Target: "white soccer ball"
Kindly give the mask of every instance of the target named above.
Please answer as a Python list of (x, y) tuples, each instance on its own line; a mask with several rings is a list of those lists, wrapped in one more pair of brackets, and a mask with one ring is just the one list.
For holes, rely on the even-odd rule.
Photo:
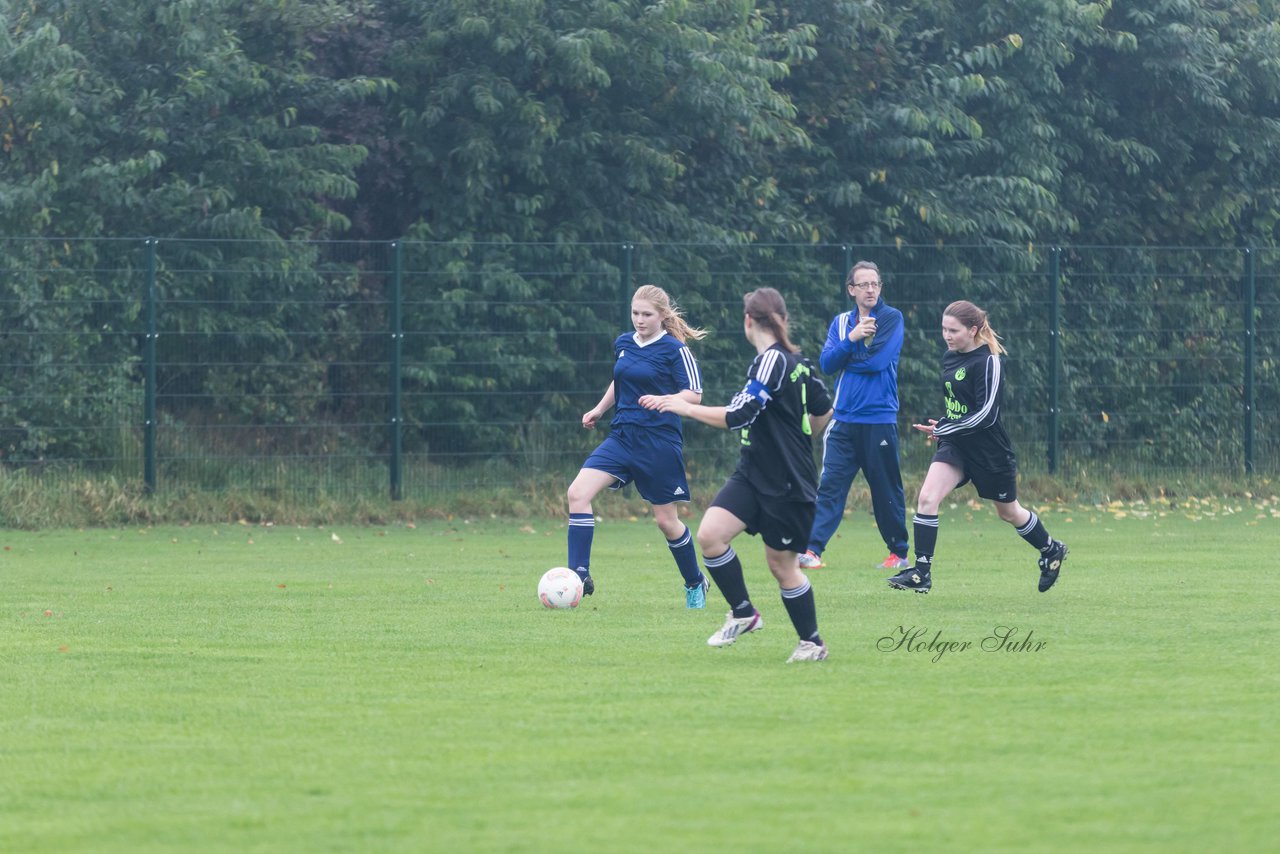
[(539, 599), (546, 608), (563, 609), (575, 608), (580, 602), (583, 596), (583, 584), (577, 573), (570, 569), (558, 566), (546, 572), (541, 578), (538, 585)]

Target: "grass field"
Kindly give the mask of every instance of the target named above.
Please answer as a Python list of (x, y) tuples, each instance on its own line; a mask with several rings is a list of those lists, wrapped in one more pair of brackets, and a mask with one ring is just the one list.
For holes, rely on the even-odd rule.
[[(826, 555), (834, 566), (812, 573), (828, 662), (784, 665), (796, 641), (754, 538), (736, 543), (767, 628), (722, 651), (704, 645), (726, 611), (714, 588), (707, 611), (687, 611), (667, 549), (649, 520), (607, 519), (596, 528), (596, 594), (574, 612), (544, 611), (533, 593), (540, 572), (564, 561), (561, 521), (455, 520), (389, 528), (331, 529), (242, 526), (0, 533), (0, 851), (907, 851), (1150, 851), (1271, 850), (1280, 834), (1275, 804), (1280, 791), (1280, 586), (1274, 566), (1280, 539), (1280, 506), (1270, 501), (1054, 508), (1043, 514), (1051, 531), (1073, 548), (1058, 588), (1038, 595), (1033, 552), (987, 509), (945, 508), (931, 596), (890, 591), (873, 565), (884, 553), (866, 516), (850, 517)], [(1014, 629), (1012, 649), (982, 650), (999, 626)], [(896, 641), (919, 629), (914, 652)]]

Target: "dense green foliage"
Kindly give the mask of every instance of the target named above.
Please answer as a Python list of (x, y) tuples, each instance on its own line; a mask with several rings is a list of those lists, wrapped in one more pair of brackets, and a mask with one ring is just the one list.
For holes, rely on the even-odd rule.
[(5, 0), (0, 6), (0, 226), (7, 235), (285, 237), (335, 235), (372, 239), (543, 241), (972, 241), (1202, 244), (1273, 240), (1280, 142), (1280, 26), (1274, 2), (1169, 2), (1147, 7), (1048, 0), (1006, 2), (672, 2), (500, 0), (226, 0), (148, 4), (125, 0), (94, 4)]
[[(710, 379), (722, 389), (742, 370), (734, 308), (741, 292), (764, 282), (785, 288), (810, 352), (838, 299), (845, 244), (874, 247), (897, 275), (913, 335), (903, 371), (923, 384), (933, 371), (938, 300), (963, 295), (998, 304), (1003, 327), (1028, 332), (1014, 406), (1043, 413), (1052, 364), (1045, 339), (1047, 245), (1276, 246), (1280, 187), (1280, 26), (1275, 1), (1123, 4), (1038, 0), (995, 2), (776, 0), (320, 0), (106, 1), (0, 0), (0, 238), (0, 303), (9, 335), (0, 338), (2, 449), (11, 461), (113, 456), (131, 440), (119, 430), (75, 432), (66, 423), (135, 423), (138, 404), (148, 263), (157, 265), (161, 415), (198, 445), (214, 442), (199, 425), (229, 418), (247, 428), (223, 444), (296, 451), (385, 450), (388, 299), (397, 256), (403, 270), (405, 437), (411, 452), (531, 450), (607, 385), (608, 341), (624, 325), (627, 294), (642, 279), (666, 284), (696, 322), (719, 332), (698, 346)], [(1240, 326), (1239, 257), (1188, 249), (1173, 268), (1145, 256), (1064, 255), (1062, 291), (1088, 297), (1064, 308), (1068, 327), (1117, 330), (1113, 340), (1089, 333), (1098, 361), (1067, 373), (1066, 428), (1081, 447), (1167, 438), (1156, 431), (1210, 435), (1240, 402), (1239, 335), (1206, 355), (1210, 332)], [(1096, 416), (1140, 395), (1149, 404), (1143, 417), (1120, 427)], [(1264, 337), (1256, 362), (1262, 379), (1275, 376), (1274, 341)], [(1187, 368), (1215, 390), (1209, 395), (1174, 388)], [(328, 422), (352, 425), (324, 438), (298, 425)], [(149, 234), (163, 241), (152, 260), (136, 239)], [(342, 236), (359, 248), (305, 242)]]

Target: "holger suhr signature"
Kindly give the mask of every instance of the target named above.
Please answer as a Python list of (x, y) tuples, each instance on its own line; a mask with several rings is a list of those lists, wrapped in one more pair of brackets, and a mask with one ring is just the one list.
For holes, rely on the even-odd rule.
[(1047, 641), (1034, 639), (1034, 630), (1029, 630), (1024, 633), (1017, 627), (999, 625), (979, 641), (947, 639), (942, 630), (932, 631), (926, 627), (910, 627), (898, 626), (891, 634), (881, 637), (876, 644), (877, 651), (886, 652), (901, 652), (930, 654), (932, 662), (938, 663), (946, 654), (972, 651), (1017, 653), (1040, 652), (1047, 646)]

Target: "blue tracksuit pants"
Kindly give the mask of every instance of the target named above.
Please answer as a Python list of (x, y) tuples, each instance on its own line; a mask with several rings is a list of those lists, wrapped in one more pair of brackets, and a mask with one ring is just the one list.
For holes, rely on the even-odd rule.
[(809, 539), (809, 549), (820, 556), (842, 520), (849, 491), (856, 475), (862, 470), (868, 483), (877, 527), (889, 550), (902, 558), (908, 555), (908, 537), (905, 512), (905, 501), (899, 462), (898, 434), (896, 424), (855, 424), (832, 420), (823, 436), (824, 456), (817, 499), (815, 522)]

